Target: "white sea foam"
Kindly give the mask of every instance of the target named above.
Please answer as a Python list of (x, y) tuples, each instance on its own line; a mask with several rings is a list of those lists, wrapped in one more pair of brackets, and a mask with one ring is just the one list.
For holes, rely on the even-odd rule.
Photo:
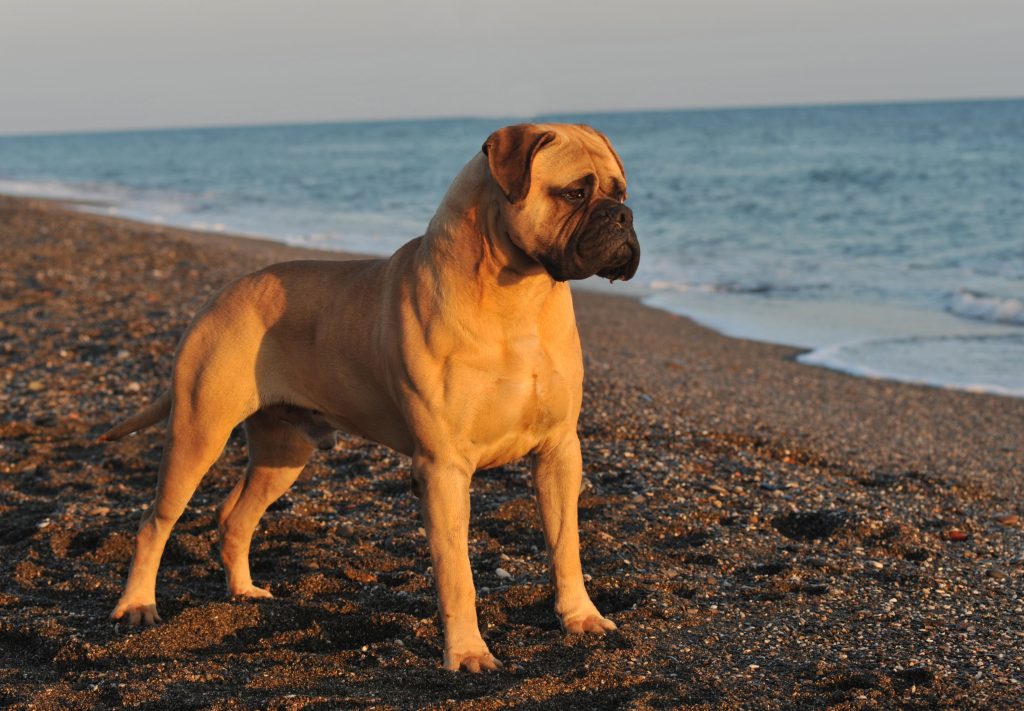
[(75, 183), (51, 180), (24, 181), (0, 179), (0, 193), (18, 196), (63, 200), (75, 203), (77, 209), (105, 214), (126, 216), (145, 221), (162, 222), (190, 212), (198, 197), (187, 193), (167, 190), (146, 190), (130, 188), (116, 183), (96, 182)]
[(1024, 368), (1013, 366), (1024, 362), (1024, 335), (1010, 334), (1004, 336), (909, 338), (882, 340), (866, 340), (818, 348), (798, 356), (797, 360), (802, 363), (824, 367), (860, 377), (898, 381), (973, 392), (980, 392), (1024, 398)]
[(56, 180), (24, 181), (18, 180), (0, 179), (0, 193), (25, 197), (35, 197), (53, 199), (76, 200), (88, 200), (99, 199), (96, 195), (88, 192), (75, 185)]
[(691, 283), (663, 280), (659, 280), (650, 281), (650, 288), (654, 291), (671, 291), (681, 293), (718, 293), (721, 291), (718, 285), (709, 283)]
[(725, 335), (781, 344), (808, 349), (797, 358), (800, 363), (825, 367), (865, 378), (894, 380), (955, 389), (1024, 397), (1024, 334), (1018, 326), (964, 319), (940, 311), (869, 304), (777, 299), (767, 299), (752, 293), (683, 292), (674, 290), (657, 292), (644, 299), (644, 304), (684, 315)]
[(967, 290), (960, 290), (951, 296), (948, 306), (948, 310), (955, 315), (971, 319), (997, 323), (1024, 325), (1024, 302), (1020, 298), (999, 296), (980, 293)]

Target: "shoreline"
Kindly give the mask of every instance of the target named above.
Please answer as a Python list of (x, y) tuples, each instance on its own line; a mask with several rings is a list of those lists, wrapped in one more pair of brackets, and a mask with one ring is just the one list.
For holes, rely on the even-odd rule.
[(443, 671), (433, 580), (407, 459), (352, 436), (314, 456), (296, 484), (262, 519), (252, 549), (253, 574), (276, 598), (252, 602), (227, 599), (219, 560), (216, 509), (246, 468), (245, 439), (237, 432), (202, 483), (167, 546), (157, 591), (163, 625), (139, 632), (113, 626), (107, 618), (124, 582), (140, 511), (151, 501), (164, 438), (158, 426), (110, 445), (95, 441), (107, 424), (137, 409), (166, 387), (176, 342), (198, 307), (227, 281), (273, 261), (311, 255), (309, 250), (243, 237), (212, 235), (71, 210), (47, 202), (0, 197), (0, 640), (0, 705), (19, 707), (411, 707), (532, 708), (565, 706), (747, 708), (1012, 708), (1024, 687), (1020, 642), (1024, 635), (1024, 486), (1024, 400), (858, 378), (795, 363), (796, 349), (727, 337), (623, 295), (573, 291), (585, 362), (584, 402), (579, 425), (585, 480), (580, 499), (581, 542), (590, 595), (620, 629), (604, 637), (565, 637), (554, 619), (545, 552), (526, 462), (475, 474), (470, 546), (482, 630), (505, 671), (471, 678)]
[[(795, 362), (808, 367), (820, 368), (857, 378), (885, 381), (962, 392), (988, 394), (1003, 397), (1024, 399), (1024, 390), (996, 385), (944, 381), (935, 377), (914, 375), (876, 368), (862, 363), (846, 361), (838, 355), (845, 347), (874, 342), (871, 336), (820, 345), (801, 345), (784, 337), (762, 337), (763, 329), (749, 324), (739, 326), (714, 315), (715, 310), (656, 303), (664, 300), (664, 292), (627, 285), (617, 293), (613, 285), (592, 278), (573, 284), (574, 290), (605, 294), (630, 299), (645, 307), (685, 318), (724, 337), (796, 349)], [(272, 249), (278, 246), (288, 250), (289, 258), (347, 259), (368, 259), (387, 258), (388, 254), (376, 254), (292, 244), (269, 235), (248, 234), (171, 224), (142, 216), (129, 216), (104, 212), (110, 209), (121, 211), (117, 205), (93, 200), (0, 193), (0, 197), (18, 200), (39, 201), (95, 217), (121, 221), (141, 227), (167, 229), (186, 239), (217, 244), (244, 245), (245, 240), (251, 242), (254, 249)], [(998, 324), (971, 322), (960, 327), (966, 332), (1017, 333), (1010, 328)], [(934, 318), (941, 315), (926, 310), (925, 315)], [(785, 333), (793, 329), (781, 328)]]

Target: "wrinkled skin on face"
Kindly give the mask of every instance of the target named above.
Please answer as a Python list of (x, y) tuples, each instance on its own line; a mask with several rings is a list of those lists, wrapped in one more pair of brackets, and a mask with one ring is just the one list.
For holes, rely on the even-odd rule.
[(632, 279), (638, 267), (640, 251), (630, 208), (623, 204), (626, 198), (626, 180), (621, 162), (605, 137), (589, 126), (567, 126), (523, 125), (509, 127), (493, 134), (483, 148), (489, 160), (492, 175), (505, 195), (504, 221), (510, 240), (558, 281), (586, 278), (595, 274), (612, 281)]

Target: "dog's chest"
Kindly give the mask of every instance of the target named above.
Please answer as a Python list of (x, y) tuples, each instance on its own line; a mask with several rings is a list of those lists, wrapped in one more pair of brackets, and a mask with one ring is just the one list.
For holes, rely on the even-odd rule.
[(490, 387), (494, 409), (484, 415), (482, 420), (530, 431), (537, 429), (546, 430), (568, 416), (569, 394), (568, 383), (563, 373), (549, 364), (538, 364), (542, 367), (531, 368), (524, 371), (511, 371), (496, 377)]
[(452, 404), (461, 412), (453, 417), (465, 427), (467, 440), (477, 447), (481, 467), (496, 466), (521, 457), (533, 450), (555, 430), (575, 419), (579, 388), (580, 370), (572, 360), (572, 353), (563, 354), (553, 353), (541, 347), (537, 339), (520, 339), (503, 348), (501, 358), (492, 358), (484, 368), (466, 363), (453, 380), (473, 384)]

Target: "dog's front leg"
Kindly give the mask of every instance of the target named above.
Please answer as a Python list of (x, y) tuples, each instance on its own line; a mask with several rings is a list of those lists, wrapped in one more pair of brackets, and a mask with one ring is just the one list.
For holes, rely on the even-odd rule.
[(475, 592), (468, 552), (468, 534), (470, 514), (470, 481), (473, 473), (467, 466), (418, 455), (413, 464), (416, 489), (420, 496), (421, 512), (430, 548), (439, 602), (440, 617), (444, 632), (444, 668), (451, 670), (466, 670), (472, 672), (497, 669), (501, 665), (491, 654), (479, 631), (477, 618)]
[(582, 480), (582, 457), (578, 436), (574, 432), (550, 448), (535, 454), (533, 477), (551, 568), (551, 574), (555, 591), (555, 609), (564, 631), (571, 633), (602, 633), (616, 629), (616, 625), (601, 615), (585, 589), (580, 557), (578, 522), (578, 503)]

